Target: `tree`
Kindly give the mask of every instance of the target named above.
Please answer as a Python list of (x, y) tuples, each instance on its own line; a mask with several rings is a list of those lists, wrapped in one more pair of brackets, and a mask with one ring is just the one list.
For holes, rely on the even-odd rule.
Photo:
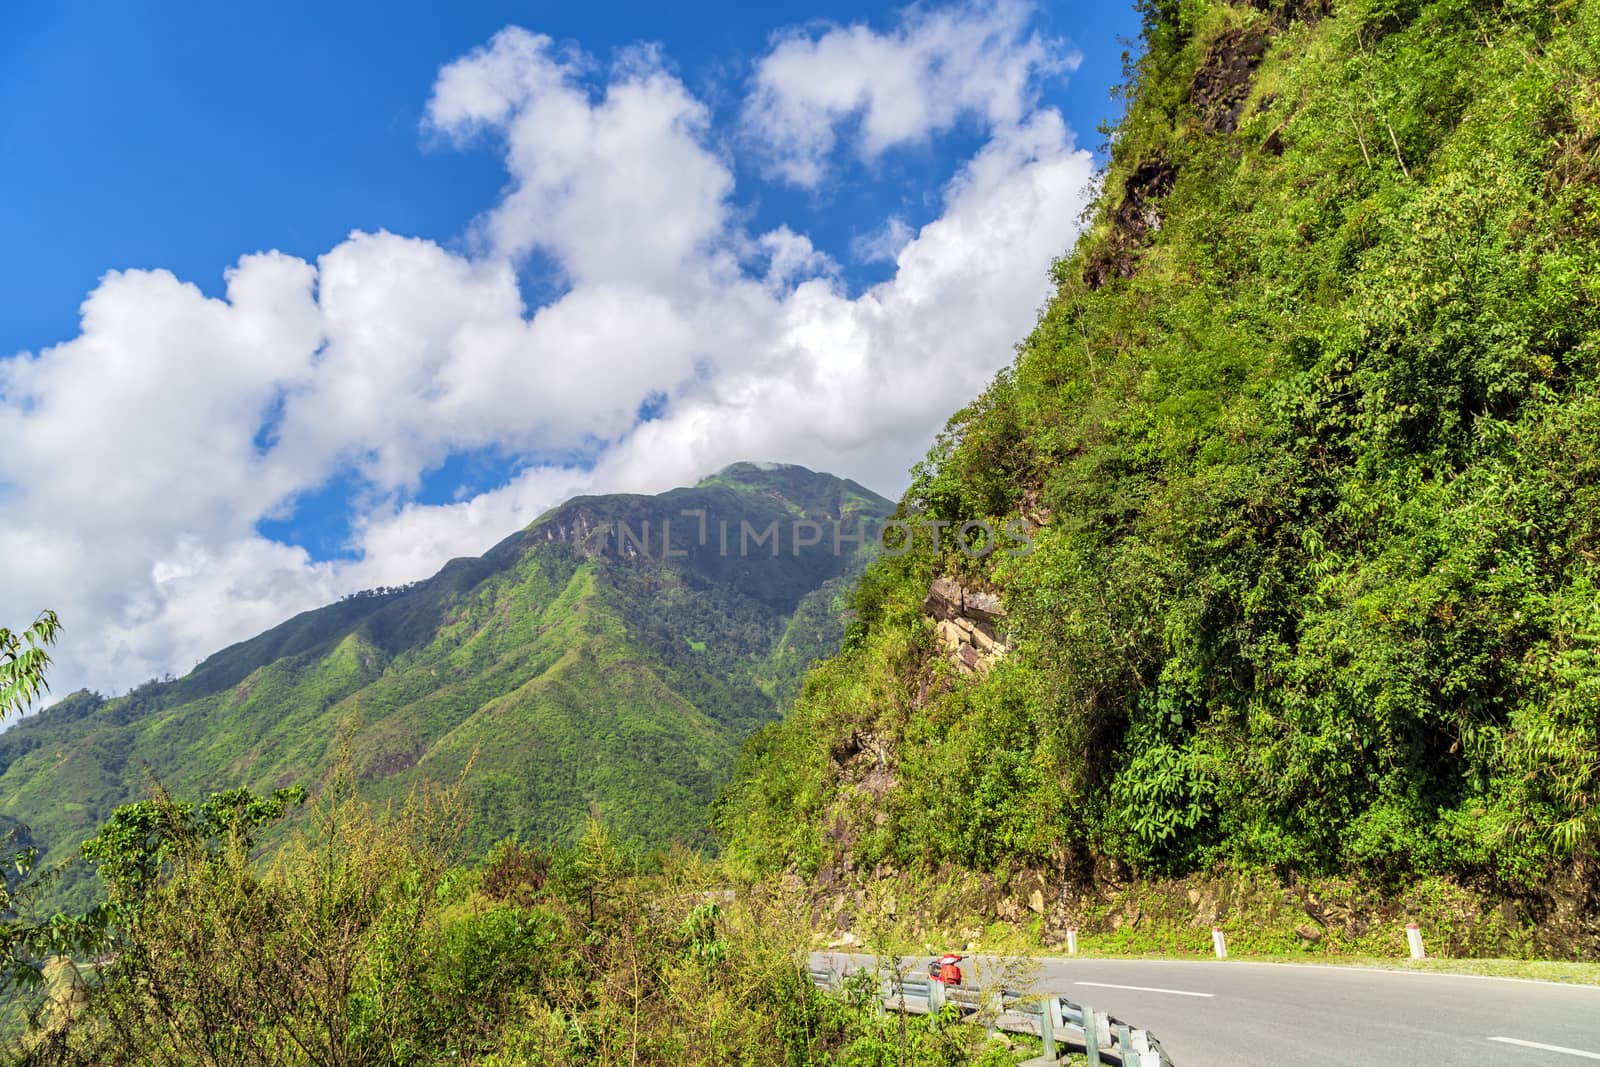
[(47, 610), (41, 613), (31, 626), (19, 633), (0, 626), (0, 720), (13, 712), (23, 713), (41, 693), (48, 691), (44, 672), (51, 662), (45, 648), (54, 642), (61, 626), (55, 613)]
[[(39, 986), (47, 959), (79, 947), (93, 935), (93, 917), (54, 916), (43, 922), (33, 922), (23, 915), (56, 882), (60, 868), (37, 869), (39, 850), (30, 843), (26, 827), (15, 826), (0, 839), (0, 853), (9, 853), (9, 862), (0, 867), (0, 995)], [(50, 662), (45, 646), (53, 643), (60, 628), (59, 618), (49, 610), (42, 612), (30, 627), (19, 634), (0, 626), (0, 720), (12, 712), (22, 713), (48, 687), (44, 673)]]

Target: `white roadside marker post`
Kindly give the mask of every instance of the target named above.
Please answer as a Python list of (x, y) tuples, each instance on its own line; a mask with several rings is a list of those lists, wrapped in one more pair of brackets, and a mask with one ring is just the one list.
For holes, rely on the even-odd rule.
[(1406, 928), (1406, 934), (1410, 956), (1414, 960), (1420, 960), (1426, 958), (1419, 925), (1415, 923), (1407, 923)]
[(1066, 932), (1066, 945), (1068, 955), (1077, 955), (1077, 935), (1078, 931), (1074, 928), (1069, 928)]
[(1217, 959), (1225, 959), (1227, 956), (1224, 934), (1221, 928), (1213, 927), (1212, 932), (1212, 941), (1215, 954)]

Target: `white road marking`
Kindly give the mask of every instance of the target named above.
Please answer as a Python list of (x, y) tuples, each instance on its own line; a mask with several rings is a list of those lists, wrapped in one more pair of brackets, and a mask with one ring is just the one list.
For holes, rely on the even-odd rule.
[(1594, 1052), (1501, 1036), (1488, 1037), (1489, 1041), (1564, 1054), (1592, 1060), (1600, 1060), (1600, 1052)]
[[(1600, 995), (1600, 984), (1549, 979), (1541, 979), (1478, 974), (1469, 974), (1439, 970), (1419, 970), (1404, 966), (1384, 966), (1352, 963), (1348, 964), (1320, 964), (1297, 962), (1276, 962), (1242, 959), (1231, 959), (1224, 961), (1198, 960), (1168, 961), (1164, 960), (1147, 962), (1179, 962), (1186, 966), (1265, 967), (1329, 970), (1368, 975), (1379, 974), (1441, 979), (1465, 979), (1479, 981), (1502, 982), (1559, 986), (1571, 990), (1581, 990)], [(1050, 959), (1066, 959), (1070, 957), (1051, 956)], [(1099, 957), (1106, 960), (1115, 957)]]
[(1167, 994), (1206, 998), (1215, 997), (1213, 993), (1187, 991), (1155, 987), (1148, 987), (1088, 981), (1077, 981), (1075, 985)]

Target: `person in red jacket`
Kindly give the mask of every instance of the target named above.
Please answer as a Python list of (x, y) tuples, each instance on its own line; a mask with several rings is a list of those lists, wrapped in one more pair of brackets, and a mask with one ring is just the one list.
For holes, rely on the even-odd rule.
[(962, 978), (962, 972), (958, 964), (964, 957), (958, 954), (945, 954), (930, 964), (929, 969), (930, 978), (948, 985), (960, 985)]

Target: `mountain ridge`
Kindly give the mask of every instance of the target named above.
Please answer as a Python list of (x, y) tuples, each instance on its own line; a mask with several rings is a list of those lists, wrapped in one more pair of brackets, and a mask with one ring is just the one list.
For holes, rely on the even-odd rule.
[[(653, 844), (706, 841), (703, 810), (731, 769), (738, 744), (761, 723), (772, 720), (809, 659), (833, 652), (843, 631), (834, 601), (865, 560), (865, 551), (793, 550), (725, 553), (680, 512), (694, 510), (760, 526), (865, 522), (888, 514), (893, 504), (854, 483), (792, 465), (765, 469), (737, 464), (688, 487), (657, 493), (573, 497), (500, 541), (481, 556), (452, 559), (432, 577), (400, 589), (358, 594), (307, 612), (213, 654), (182, 678), (145, 684), (116, 699), (78, 692), (0, 734), (0, 812), (29, 828), (53, 859), (64, 856), (120, 803), (134, 798), (153, 780), (187, 794), (241, 784), (270, 788), (318, 779), (348, 744), (352, 771), (374, 798), (399, 799), (424, 781), (452, 780), (475, 757), (475, 823), (485, 837), (571, 838), (591, 811), (602, 812), (619, 833)], [(582, 540), (605, 523), (651, 533), (648, 553), (616, 538)]]

